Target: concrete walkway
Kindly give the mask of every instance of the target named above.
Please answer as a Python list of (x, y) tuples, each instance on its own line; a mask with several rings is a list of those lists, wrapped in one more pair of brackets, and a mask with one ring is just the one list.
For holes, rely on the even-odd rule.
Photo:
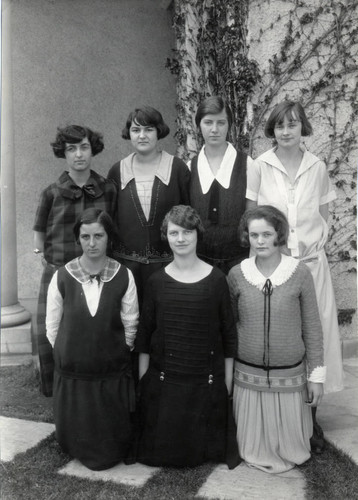
[[(289, 498), (295, 500), (305, 499), (304, 490), (305, 482), (302, 473), (297, 469), (278, 475), (271, 475), (249, 467), (242, 463), (235, 470), (229, 471), (225, 465), (218, 465), (209, 476), (197, 494), (209, 499), (216, 498), (228, 500), (247, 499), (285, 500)], [(342, 392), (325, 395), (323, 402), (318, 411), (318, 419), (325, 432), (326, 439), (350, 455), (358, 465), (358, 358), (344, 360), (345, 378), (345, 388)], [(0, 417), (1, 437), (1, 461), (6, 462), (13, 460), (18, 453), (22, 453), (35, 445), (54, 431), (54, 426), (50, 424)], [(61, 474), (79, 477), (83, 479), (111, 481), (140, 488), (145, 484), (148, 479), (157, 473), (160, 469), (136, 464), (129, 466), (121, 464), (107, 471), (95, 472), (88, 470), (77, 461), (73, 460), (57, 472)]]

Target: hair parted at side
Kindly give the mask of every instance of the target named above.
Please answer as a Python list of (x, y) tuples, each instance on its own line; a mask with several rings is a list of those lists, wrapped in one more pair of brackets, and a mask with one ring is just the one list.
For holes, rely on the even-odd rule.
[(289, 231), (289, 225), (286, 216), (278, 209), (270, 205), (262, 205), (245, 211), (240, 221), (239, 228), (239, 234), (241, 243), (243, 247), (250, 247), (248, 227), (250, 222), (253, 220), (258, 220), (263, 219), (277, 231), (277, 242), (275, 242), (275, 246), (284, 246), (287, 242)]
[(133, 123), (143, 126), (154, 126), (157, 130), (157, 135), (158, 139), (165, 138), (170, 132), (170, 128), (166, 125), (160, 112), (154, 108), (149, 106), (143, 106), (136, 109), (129, 114), (124, 128), (122, 130), (122, 138), (128, 140), (130, 139), (130, 128)]
[(66, 143), (71, 144), (75, 144), (80, 143), (83, 139), (87, 138), (91, 146), (92, 156), (96, 156), (98, 153), (102, 152), (104, 148), (103, 137), (101, 133), (94, 131), (87, 127), (78, 125), (70, 125), (62, 128), (58, 127), (55, 141), (51, 143), (52, 148), (55, 156), (59, 158), (65, 158), (65, 153)]
[(167, 237), (168, 225), (169, 221), (177, 225), (186, 229), (193, 230), (195, 229), (197, 232), (198, 242), (202, 239), (205, 229), (203, 225), (199, 215), (195, 209), (190, 206), (186, 205), (177, 205), (172, 207), (170, 211), (166, 215), (162, 223), (161, 228), (161, 239), (167, 242)]
[(232, 110), (226, 100), (220, 96), (211, 96), (202, 101), (199, 105), (195, 117), (195, 122), (197, 127), (199, 128), (201, 120), (208, 114), (218, 114), (225, 110), (227, 117), (229, 128), (231, 127), (233, 120)]
[(274, 139), (275, 137), (274, 129), (277, 124), (281, 124), (287, 115), (288, 120), (297, 119), (301, 122), (302, 126), (301, 133), (302, 136), (308, 136), (312, 134), (313, 130), (311, 125), (305, 113), (303, 106), (298, 102), (287, 100), (285, 100), (275, 106), (266, 122), (265, 126), (264, 131), (266, 137)]
[(74, 233), (76, 242), (79, 242), (80, 229), (82, 225), (87, 224), (98, 223), (102, 225), (108, 237), (107, 256), (112, 249), (112, 245), (116, 243), (117, 235), (113, 221), (109, 214), (103, 210), (93, 207), (92, 207), (85, 210), (79, 215), (73, 228)]

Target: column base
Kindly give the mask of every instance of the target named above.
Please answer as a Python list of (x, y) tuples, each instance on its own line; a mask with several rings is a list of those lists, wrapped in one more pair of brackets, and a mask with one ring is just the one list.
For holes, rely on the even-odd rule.
[(31, 314), (19, 303), (9, 306), (1, 307), (1, 328), (5, 328), (23, 324), (27, 322), (31, 319)]
[(1, 335), (1, 355), (9, 355), (28, 354), (32, 355), (31, 328), (31, 322), (28, 322), (25, 324), (12, 327), (2, 328)]

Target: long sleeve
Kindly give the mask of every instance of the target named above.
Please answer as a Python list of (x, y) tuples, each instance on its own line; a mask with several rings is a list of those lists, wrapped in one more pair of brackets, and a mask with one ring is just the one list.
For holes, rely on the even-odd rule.
[(231, 305), (234, 317), (235, 324), (237, 323), (239, 319), (238, 310), (238, 288), (237, 286), (235, 272), (231, 270), (230, 270), (227, 278), (228, 286), (229, 286), (230, 298)]
[(127, 290), (122, 299), (121, 310), (121, 317), (125, 332), (126, 343), (132, 350), (134, 347), (139, 317), (139, 308), (138, 303), (136, 286), (134, 280), (132, 272), (127, 268), (129, 281)]
[(46, 312), (46, 335), (53, 348), (58, 332), (60, 322), (63, 314), (63, 299), (61, 294), (57, 286), (57, 278), (58, 272), (56, 271), (50, 283), (48, 290)]
[(225, 277), (223, 277), (221, 283), (220, 290), (218, 290), (218, 294), (220, 298), (220, 308), (221, 330), (222, 335), (223, 343), (224, 354), (225, 358), (232, 358), (236, 356), (237, 352), (237, 337), (232, 306), (231, 304), (229, 288)]
[(151, 339), (153, 333), (156, 327), (156, 318), (155, 297), (154, 299), (155, 291), (153, 285), (154, 281), (150, 278), (147, 283), (145, 290), (144, 297), (142, 312), (140, 318), (140, 319), (136, 341), (136, 351), (142, 353), (150, 353), (150, 349)]
[(300, 302), (302, 325), (302, 335), (305, 346), (308, 365), (308, 375), (310, 376), (313, 370), (318, 367), (323, 367), (324, 363), (323, 348), (323, 337), (316, 297), (313, 280), (310, 271), (306, 269), (305, 278), (302, 283), (302, 290), (300, 296)]

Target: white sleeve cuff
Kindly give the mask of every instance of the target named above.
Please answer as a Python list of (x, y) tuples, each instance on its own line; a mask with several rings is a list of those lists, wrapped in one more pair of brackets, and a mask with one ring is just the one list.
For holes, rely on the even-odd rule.
[(324, 366), (319, 366), (315, 368), (314, 368), (309, 377), (308, 376), (308, 380), (309, 382), (318, 383), (324, 383), (326, 379), (326, 367)]

